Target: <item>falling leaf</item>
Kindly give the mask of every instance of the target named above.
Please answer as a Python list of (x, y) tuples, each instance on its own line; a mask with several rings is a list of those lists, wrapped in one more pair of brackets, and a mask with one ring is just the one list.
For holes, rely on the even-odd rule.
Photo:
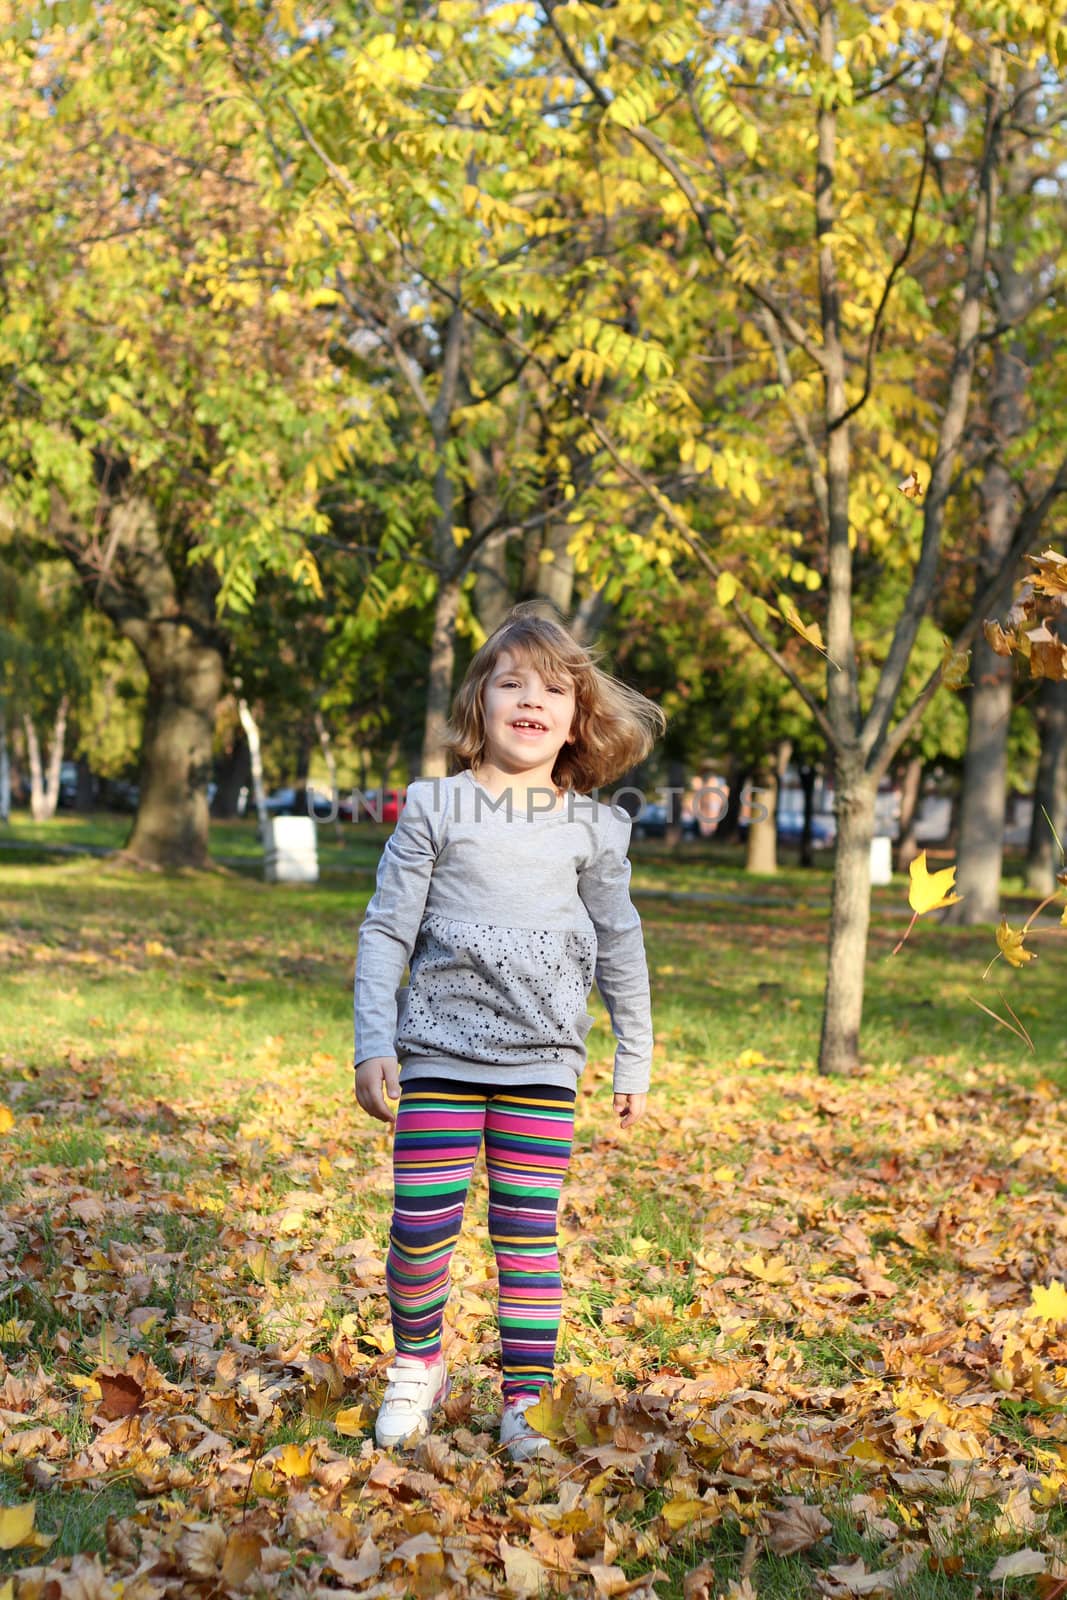
[(943, 639), (944, 647), (941, 665), (942, 669), (941, 684), (948, 690), (955, 691), (965, 687), (968, 681), (967, 676), (971, 655), (970, 649), (959, 651), (954, 650), (951, 641)]
[(1012, 654), (1018, 643), (1018, 637), (1014, 631), (1007, 631), (995, 620), (986, 620), (983, 624), (983, 632), (987, 642), (996, 655), (1007, 657)]
[(1019, 968), (1036, 958), (1036, 954), (1024, 948), (1024, 939), (1026, 935), (1026, 929), (1012, 930), (1003, 916), (996, 930), (996, 941), (1000, 952), (1013, 967)]
[(962, 897), (951, 892), (955, 881), (956, 869), (955, 865), (932, 873), (928, 872), (926, 851), (922, 850), (911, 862), (910, 869), (909, 905), (918, 916), (959, 902)]
[(805, 623), (793, 603), (788, 597), (779, 595), (780, 612), (784, 619), (801, 637), (829, 660), (832, 665), (836, 665), (829, 656), (824, 644), (820, 625), (817, 621)]
[(1028, 555), (1024, 558), (1037, 568), (1037, 572), (1029, 578), (1031, 586), (1037, 591), (1052, 596), (1067, 594), (1067, 558), (1052, 549), (1048, 549), (1039, 557), (1033, 557)]
[(1067, 645), (1055, 636), (1048, 627), (1044, 626), (1030, 631), (1026, 636), (1029, 642), (1029, 655), (1031, 675), (1036, 678), (1042, 678), (1054, 681), (1064, 681), (1067, 677)]
[(923, 490), (917, 473), (914, 469), (909, 472), (905, 478), (898, 483), (898, 490), (908, 498), (914, 501), (922, 497)]

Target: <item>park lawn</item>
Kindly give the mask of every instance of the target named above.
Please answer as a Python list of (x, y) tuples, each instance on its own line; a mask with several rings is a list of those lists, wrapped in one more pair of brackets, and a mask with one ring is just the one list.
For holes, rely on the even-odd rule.
[[(352, 1586), (363, 1541), (381, 1593), (444, 1593), (443, 1561), (459, 1592), (533, 1592), (557, 1565), (561, 1592), (598, 1594), (657, 1569), (656, 1594), (681, 1597), (685, 1573), (706, 1562), (710, 1593), (798, 1596), (860, 1592), (862, 1574), (894, 1568), (898, 1595), (1033, 1594), (1035, 1580), (995, 1564), (1020, 1549), (1037, 1552), (1014, 1566), (1060, 1571), (1067, 1545), (1067, 1306), (1064, 1234), (1065, 941), (1051, 933), (1031, 970), (982, 972), (994, 949), (990, 932), (920, 924), (898, 956), (888, 954), (908, 922), (901, 890), (880, 895), (872, 939), (863, 1077), (830, 1082), (815, 1075), (826, 905), (811, 889), (760, 895), (729, 865), (713, 871), (715, 903), (693, 902), (654, 848), (634, 850), (639, 899), (654, 989), (657, 1046), (648, 1116), (625, 1136), (612, 1125), (609, 1027), (598, 1001), (560, 1221), (565, 1308), (554, 1400), (544, 1421), (560, 1460), (513, 1468), (496, 1446), (498, 1352), (484, 1166), (479, 1165), (453, 1273), (445, 1336), (455, 1386), (434, 1440), (409, 1457), (375, 1450), (372, 1427), (391, 1344), (383, 1277), (391, 1196), (391, 1130), (364, 1117), (350, 1096), (351, 974), (358, 925), (383, 831), (345, 846), (316, 887), (271, 889), (243, 870), (165, 877), (82, 857), (45, 864), (10, 851), (0, 869), (0, 1099), (12, 1112), (0, 1156), (0, 1502), (34, 1508), (44, 1542), (0, 1553), (0, 1569), (40, 1593), (28, 1567), (97, 1560), (134, 1600), (169, 1582), (206, 1595), (266, 1576), (280, 1595)], [(968, 998), (1000, 1008), (999, 992), (1032, 1033), (1033, 1053)]]

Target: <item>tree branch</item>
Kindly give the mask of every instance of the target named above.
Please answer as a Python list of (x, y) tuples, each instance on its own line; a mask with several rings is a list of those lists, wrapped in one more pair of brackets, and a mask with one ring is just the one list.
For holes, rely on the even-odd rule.
[[(1067, 492), (1067, 455), (1065, 455), (1053, 479), (1039, 500), (1028, 505), (1020, 515), (1012, 543), (998, 572), (977, 598), (968, 620), (952, 642), (952, 652), (967, 650), (985, 619), (995, 610), (1009, 587), (1021, 559), (1038, 534), (1046, 516), (1057, 498)], [(867, 766), (873, 775), (882, 776), (917, 724), (941, 682), (943, 667), (939, 664), (901, 719), (872, 750)]]
[[(714, 262), (728, 277), (732, 276), (728, 257), (712, 231), (710, 223), (711, 211), (701, 200), (696, 188), (664, 141), (643, 125), (626, 128), (627, 134), (650, 153), (683, 195), (695, 219), (703, 241)], [(772, 314), (793, 342), (805, 352), (815, 365), (825, 370), (825, 354), (791, 313), (771, 294), (759, 284), (744, 283), (741, 287)], [(542, 0), (542, 10), (547, 24), (558, 42), (571, 70), (587, 85), (597, 102), (605, 110), (612, 104), (611, 100), (580, 60), (556, 21), (554, 13), (561, 0)]]
[(828, 486), (820, 455), (806, 419), (792, 395), (793, 379), (780, 328), (775, 320), (765, 307), (760, 307), (759, 314), (775, 357), (780, 379), (784, 390), (784, 402), (807, 461), (815, 500), (824, 535), (829, 525)]
[(996, 170), (1001, 122), (1001, 100), (1006, 70), (1002, 54), (995, 53), (993, 79), (987, 98), (985, 135), (973, 229), (958, 324), (957, 343), (925, 508), (919, 558), (861, 733), (860, 744), (866, 761), (884, 742), (894, 706), (921, 621), (926, 612), (939, 558), (945, 508), (964, 432), (978, 342), (982, 297), (996, 205)]

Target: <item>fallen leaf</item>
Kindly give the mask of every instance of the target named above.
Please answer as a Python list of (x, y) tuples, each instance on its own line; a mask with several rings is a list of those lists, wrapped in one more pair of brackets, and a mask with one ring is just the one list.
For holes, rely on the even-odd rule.
[(990, 1571), (989, 1580), (994, 1581), (1040, 1573), (1044, 1573), (1048, 1558), (1041, 1552), (1029, 1548), (1025, 1548), (999, 1558)]
[(809, 1548), (831, 1531), (831, 1524), (818, 1506), (808, 1504), (791, 1498), (782, 1510), (764, 1513), (764, 1522), (767, 1528), (767, 1543), (775, 1555), (788, 1556)]
[(1067, 1287), (1061, 1280), (1053, 1280), (1048, 1286), (1034, 1285), (1031, 1291), (1031, 1313), (1041, 1319), (1057, 1323), (1067, 1322)]

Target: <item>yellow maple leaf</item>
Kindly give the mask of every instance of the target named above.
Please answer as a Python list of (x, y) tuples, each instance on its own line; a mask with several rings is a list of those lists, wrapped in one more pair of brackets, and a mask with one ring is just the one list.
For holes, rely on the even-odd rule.
[(1047, 1286), (1034, 1285), (1032, 1289), (1031, 1308), (1032, 1314), (1044, 1320), (1060, 1323), (1067, 1322), (1067, 1286), (1059, 1280), (1055, 1280)]
[(526, 1410), (525, 1416), (531, 1428), (551, 1440), (565, 1439), (570, 1436), (572, 1431), (569, 1414), (569, 1407), (562, 1397), (557, 1395), (550, 1388), (543, 1388), (537, 1402)]
[(996, 930), (996, 940), (1000, 952), (1011, 965), (1018, 968), (1037, 958), (1035, 953), (1024, 948), (1026, 929), (1014, 930), (1010, 928), (1006, 918), (1002, 918)]
[(35, 1515), (35, 1501), (0, 1508), (0, 1550), (9, 1550), (28, 1544), (34, 1544), (38, 1542), (34, 1529)]
[(0, 1134), (6, 1133), (11, 1131), (15, 1124), (14, 1116), (9, 1107), (0, 1103)]
[(932, 873), (928, 871), (926, 853), (924, 849), (915, 857), (910, 866), (909, 905), (918, 916), (956, 903), (963, 897), (951, 892), (955, 881), (956, 865)]
[(762, 1254), (757, 1252), (740, 1263), (742, 1270), (758, 1280), (773, 1285), (780, 1285), (792, 1281), (795, 1275), (788, 1262), (781, 1255), (774, 1255), (764, 1258)]
[(366, 1428), (365, 1408), (361, 1405), (355, 1405), (339, 1410), (334, 1418), (334, 1425), (338, 1433), (346, 1437), (358, 1437), (362, 1435)]
[(290, 1478), (302, 1478), (310, 1475), (316, 1447), (313, 1442), (302, 1448), (294, 1443), (286, 1444), (275, 1461), (275, 1469), (280, 1475)]
[(688, 1496), (676, 1496), (661, 1507), (661, 1515), (672, 1531), (676, 1532), (701, 1518), (713, 1515), (715, 1509), (710, 1503)]

